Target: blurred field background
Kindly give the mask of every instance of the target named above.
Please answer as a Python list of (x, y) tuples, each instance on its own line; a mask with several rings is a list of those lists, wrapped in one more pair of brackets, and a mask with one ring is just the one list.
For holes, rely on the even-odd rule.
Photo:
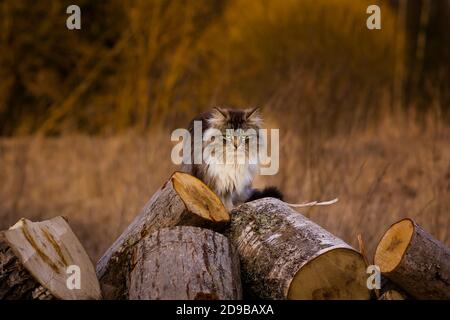
[[(22, 217), (38, 220), (60, 215), (66, 216), (93, 260), (97, 259), (126, 227), (144, 204), (176, 168), (170, 161), (171, 130), (186, 126), (191, 117), (213, 106), (262, 106), (267, 126), (280, 129), (280, 171), (276, 176), (257, 177), (256, 186), (275, 184), (283, 190), (289, 203), (340, 198), (337, 205), (301, 211), (307, 216), (356, 247), (358, 233), (362, 234), (370, 259), (377, 242), (389, 225), (403, 217), (413, 217), (437, 238), (450, 246), (450, 76), (449, 37), (450, 0), (371, 1), (359, 0), (220, 0), (172, 1), (154, 0), (118, 1), (55, 1), (3, 0), (0, 5), (0, 229), (5, 229)], [(80, 5), (82, 13), (82, 30), (70, 31), (65, 28), (66, 8), (71, 4)], [(366, 29), (366, 7), (378, 3), (382, 13), (382, 30)]]

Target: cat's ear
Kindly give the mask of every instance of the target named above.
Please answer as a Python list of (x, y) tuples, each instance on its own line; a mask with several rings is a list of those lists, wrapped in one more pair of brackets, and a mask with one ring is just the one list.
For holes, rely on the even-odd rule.
[(256, 108), (248, 109), (246, 112), (246, 116), (245, 114), (246, 120), (252, 119), (250, 118), (254, 117), (258, 117), (260, 112), (260, 107), (254, 107)]
[(215, 110), (226, 119), (227, 119), (228, 115), (228, 112), (226, 110), (219, 107), (214, 107), (213, 109)]

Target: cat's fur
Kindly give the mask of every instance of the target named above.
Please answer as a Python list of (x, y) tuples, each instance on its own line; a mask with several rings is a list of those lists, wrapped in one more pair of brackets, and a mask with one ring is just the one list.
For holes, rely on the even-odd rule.
[[(189, 164), (184, 166), (184, 170), (200, 179), (212, 189), (222, 200), (228, 210), (241, 203), (265, 197), (274, 197), (282, 199), (282, 193), (272, 186), (261, 191), (252, 188), (253, 179), (259, 168), (258, 151), (264, 142), (257, 138), (259, 134), (258, 129), (260, 129), (262, 124), (262, 120), (259, 109), (232, 109), (216, 108), (208, 112), (202, 113), (192, 120), (189, 126), (192, 144), (194, 139), (194, 121), (201, 121), (203, 138), (210, 138), (214, 129), (220, 130), (225, 138), (227, 129), (242, 130), (253, 129), (257, 136), (256, 139), (258, 148), (255, 150), (249, 147), (248, 137), (241, 141), (231, 140), (235, 143), (226, 144), (223, 139), (213, 139), (213, 141), (203, 141), (203, 149), (208, 148), (215, 147), (225, 154), (229, 153), (236, 157), (244, 155), (249, 159), (254, 160), (241, 163), (209, 163), (204, 158), (201, 164)], [(192, 147), (192, 155), (191, 159), (194, 159), (194, 148)]]

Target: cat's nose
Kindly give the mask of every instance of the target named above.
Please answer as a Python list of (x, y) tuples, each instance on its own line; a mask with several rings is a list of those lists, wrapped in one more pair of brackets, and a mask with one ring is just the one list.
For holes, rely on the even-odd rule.
[(234, 136), (233, 139), (233, 143), (235, 148), (237, 148), (239, 145), (239, 137)]

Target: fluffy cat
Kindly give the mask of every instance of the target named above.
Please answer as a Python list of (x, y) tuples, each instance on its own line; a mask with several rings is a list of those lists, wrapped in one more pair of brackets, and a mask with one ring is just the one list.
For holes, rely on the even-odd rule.
[[(262, 118), (258, 108), (248, 109), (236, 109), (214, 108), (213, 110), (200, 114), (191, 121), (189, 128), (192, 143), (191, 154), (191, 159), (194, 159), (196, 150), (193, 146), (194, 142), (194, 125), (195, 121), (201, 122), (202, 130), (202, 150), (215, 150), (210, 153), (203, 153), (204, 157), (200, 164), (185, 164), (183, 169), (204, 182), (219, 196), (228, 210), (241, 203), (265, 197), (273, 197), (282, 199), (282, 194), (274, 187), (270, 187), (263, 190), (252, 189), (252, 182), (259, 168), (258, 150), (266, 143), (259, 136), (259, 130), (262, 125)], [(211, 159), (221, 155), (223, 162), (215, 162)], [(229, 158), (235, 159), (230, 163)]]

